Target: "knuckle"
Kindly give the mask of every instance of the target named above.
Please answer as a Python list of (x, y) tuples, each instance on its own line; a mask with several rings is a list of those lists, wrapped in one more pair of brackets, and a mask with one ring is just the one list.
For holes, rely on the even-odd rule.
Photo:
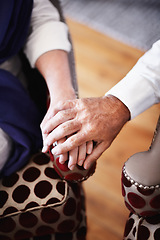
[(78, 106), (82, 109), (85, 109), (86, 107), (86, 99), (80, 99)]
[(68, 133), (68, 128), (67, 124), (64, 124), (60, 127), (59, 132), (62, 134), (60, 135), (65, 135), (65, 137)]
[(43, 129), (45, 125), (45, 123), (44, 118), (43, 120), (40, 124), (40, 128)]
[(62, 111), (60, 111), (57, 113), (57, 117), (59, 120), (63, 118), (63, 114)]
[(73, 101), (68, 100), (68, 107), (69, 109), (73, 108), (75, 104), (73, 99)]
[(69, 144), (71, 148), (73, 148), (75, 144), (75, 142), (71, 137), (69, 143)]
[(81, 128), (81, 124), (76, 120), (73, 120), (71, 124), (71, 128), (74, 129), (80, 129)]
[(87, 126), (87, 131), (86, 129), (87, 133), (91, 133), (95, 132), (95, 128), (96, 129), (92, 124), (88, 123)]
[(87, 135), (87, 131), (83, 131), (81, 134), (81, 139), (84, 140), (85, 140)]
[(60, 100), (57, 104), (57, 108), (59, 108), (63, 107), (63, 106), (65, 102), (62, 100)]

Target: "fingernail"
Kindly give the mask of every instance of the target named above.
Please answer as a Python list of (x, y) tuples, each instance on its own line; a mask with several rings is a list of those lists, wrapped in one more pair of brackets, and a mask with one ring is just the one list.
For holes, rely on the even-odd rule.
[(51, 151), (53, 155), (58, 155), (56, 151), (55, 150), (55, 146)]
[(88, 164), (84, 164), (84, 168), (87, 170), (90, 166), (89, 162)]
[(68, 166), (70, 170), (73, 170), (75, 166), (76, 165), (70, 165), (72, 166)]
[(48, 150), (47, 146), (43, 146), (42, 151), (44, 153)]
[(87, 154), (91, 154), (92, 152), (92, 148), (89, 148), (87, 152)]
[(83, 165), (83, 160), (82, 160), (78, 162), (78, 165), (81, 166)]
[(59, 162), (60, 164), (64, 164), (65, 162), (63, 159), (59, 159)]

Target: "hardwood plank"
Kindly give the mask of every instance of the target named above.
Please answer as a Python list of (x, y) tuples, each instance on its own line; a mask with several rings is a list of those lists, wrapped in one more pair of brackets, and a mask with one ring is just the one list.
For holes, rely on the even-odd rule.
[[(97, 166), (96, 173), (86, 181), (83, 183), (86, 194), (87, 215), (88, 223), (88, 233), (87, 240), (103, 240), (107, 239), (112, 240), (118, 240), (122, 239), (125, 223), (129, 212), (124, 205), (123, 199), (121, 193), (121, 170), (124, 163), (132, 154), (141, 151), (146, 151), (149, 147), (159, 114), (160, 107), (159, 103), (140, 115), (126, 125), (115, 140), (112, 145), (100, 158), (97, 162)], [(104, 95), (106, 91), (116, 84), (119, 80), (123, 78), (132, 67), (143, 54), (143, 52), (134, 48), (133, 48), (95, 31), (81, 24), (75, 22), (68, 18), (67, 20), (73, 40), (75, 52), (77, 74), (79, 86), (80, 97), (93, 97)]]
[[(139, 57), (143, 55), (143, 52), (139, 50), (126, 45), (91, 29), (84, 25), (80, 24), (68, 19), (68, 23), (71, 33), (73, 40), (75, 51), (76, 64), (79, 87), (80, 97), (102, 96), (108, 90), (124, 77), (137, 61)], [(151, 131), (154, 129), (152, 122), (156, 123), (157, 119), (157, 113), (160, 109), (159, 103), (143, 113), (132, 121), (132, 124), (136, 124), (135, 123), (141, 127)]]

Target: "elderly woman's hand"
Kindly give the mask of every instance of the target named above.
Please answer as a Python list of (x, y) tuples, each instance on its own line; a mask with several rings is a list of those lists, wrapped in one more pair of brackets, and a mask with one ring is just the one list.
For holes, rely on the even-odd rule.
[[(66, 102), (64, 101), (76, 99), (76, 97), (72, 84), (69, 66), (68, 57), (67, 53), (65, 51), (59, 50), (53, 50), (47, 52), (43, 54), (37, 59), (36, 64), (37, 69), (38, 69), (46, 81), (46, 83), (48, 87), (50, 98), (50, 105), (48, 110), (41, 124), (41, 127), (43, 140), (45, 143), (47, 136), (48, 138), (48, 134), (44, 133), (44, 129), (48, 123), (49, 117), (54, 111), (55, 105), (56, 107), (60, 100), (61, 101)], [(65, 153), (60, 155), (60, 162), (63, 163), (67, 160), (69, 159), (69, 163), (68, 167), (72, 170), (77, 162), (78, 160), (79, 164), (83, 163), (83, 162), (86, 157), (87, 146), (85, 143), (80, 146), (73, 149), (68, 153), (68, 152)], [(65, 136), (57, 140), (58, 145), (63, 143), (66, 140)], [(50, 147), (54, 142), (53, 142), (49, 145), (44, 147), (42, 151), (46, 152), (48, 151)]]

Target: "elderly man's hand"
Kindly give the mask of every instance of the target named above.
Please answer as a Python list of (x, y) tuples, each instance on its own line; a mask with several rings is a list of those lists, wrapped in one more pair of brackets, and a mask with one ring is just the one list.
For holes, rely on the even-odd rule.
[(75, 148), (75, 147), (83, 145), (84, 143), (88, 143), (88, 148), (90, 148), (90, 144), (93, 140), (94, 146), (93, 152), (91, 148), (91, 150), (91, 154), (88, 154), (85, 160), (84, 161), (84, 168), (88, 168), (94, 161), (98, 159), (103, 152), (110, 146), (112, 142), (126, 122), (130, 119), (130, 113), (127, 107), (119, 100), (115, 96), (108, 95), (108, 96), (97, 98), (87, 98), (81, 99), (71, 100), (64, 102), (59, 103), (55, 109), (43, 131), (44, 134), (48, 134), (48, 136), (45, 140), (44, 146), (49, 146), (60, 139), (67, 137), (66, 141), (65, 141), (57, 146), (52, 150), (53, 154), (58, 155), (69, 151)]

